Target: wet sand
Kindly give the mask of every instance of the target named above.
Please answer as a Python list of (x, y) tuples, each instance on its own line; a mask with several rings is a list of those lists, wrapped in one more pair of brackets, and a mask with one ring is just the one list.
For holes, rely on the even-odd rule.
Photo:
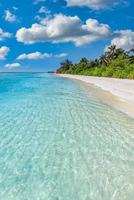
[(122, 79), (109, 78), (97, 77), (85, 76), (77, 75), (73, 75), (61, 74), (59, 75), (66, 78), (70, 78), (76, 80), (85, 85), (87, 90), (99, 100), (106, 104), (107, 104), (122, 112), (123, 112), (134, 118), (134, 80)]

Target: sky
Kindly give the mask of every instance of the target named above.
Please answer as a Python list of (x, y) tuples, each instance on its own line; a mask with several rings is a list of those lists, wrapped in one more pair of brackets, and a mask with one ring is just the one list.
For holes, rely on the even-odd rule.
[(99, 57), (109, 45), (113, 44), (126, 50), (134, 48), (134, 14), (133, 10), (134, 6), (134, 0), (17, 0), (0, 0), (0, 68), (0, 72), (11, 72), (15, 71), (20, 72), (36, 72), (49, 71), (57, 69), (62, 61), (68, 59), (74, 62), (78, 62), (80, 58), (85, 57), (92, 60)]

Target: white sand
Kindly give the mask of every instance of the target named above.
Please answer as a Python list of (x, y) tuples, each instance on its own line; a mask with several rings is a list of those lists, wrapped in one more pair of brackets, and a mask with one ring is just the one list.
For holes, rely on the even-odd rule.
[[(97, 77), (86, 76), (76, 75), (67, 75), (63, 74), (65, 75), (60, 75), (60, 76), (68, 78), (70, 78), (85, 82), (89, 84), (93, 84), (98, 87), (102, 89), (111, 93), (111, 100), (114, 99), (114, 96), (118, 97), (116, 100), (116, 101), (107, 102), (107, 103), (124, 112), (134, 117), (134, 80), (122, 79), (111, 78)], [(115, 105), (116, 104), (118, 105)]]

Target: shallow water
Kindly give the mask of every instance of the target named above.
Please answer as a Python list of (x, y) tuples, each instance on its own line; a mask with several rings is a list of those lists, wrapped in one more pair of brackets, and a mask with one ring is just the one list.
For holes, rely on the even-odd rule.
[(134, 120), (102, 103), (98, 101), (78, 84), (75, 81), (43, 73), (19, 74), (1, 74), (0, 77), (0, 200), (132, 200), (134, 197)]

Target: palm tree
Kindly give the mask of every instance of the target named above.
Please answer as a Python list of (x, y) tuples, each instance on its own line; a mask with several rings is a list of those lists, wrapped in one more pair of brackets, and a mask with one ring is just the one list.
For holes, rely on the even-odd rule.
[(132, 65), (134, 62), (134, 48), (133, 48), (128, 52), (133, 54), (129, 56), (129, 60)]
[(87, 58), (83, 57), (82, 59), (81, 57), (80, 63), (83, 63), (88, 64), (89, 62)]
[(64, 66), (68, 66), (72, 65), (72, 62), (70, 60), (66, 59), (65, 61), (61, 62), (61, 67)]
[(108, 60), (106, 56), (107, 55), (102, 55), (99, 60), (99, 63), (102, 65), (107, 65), (108, 64)]
[(72, 62), (70, 60), (66, 59), (65, 61), (60, 63), (61, 67), (62, 68), (67, 69), (65, 70), (69, 69), (69, 68), (72, 64)]
[(107, 50), (106, 55), (108, 58), (109, 59), (111, 60), (115, 58), (116, 50), (116, 45), (112, 45), (108, 47), (108, 52)]
[(57, 71), (57, 73), (61, 73), (68, 70), (72, 65), (72, 62), (67, 59), (66, 60), (60, 63), (60, 67)]
[(118, 48), (117, 50), (116, 48), (116, 58), (120, 55), (127, 56), (127, 54), (122, 48)]
[(108, 50), (105, 54), (105, 55), (109, 60), (113, 60), (117, 58), (119, 55), (123, 55), (126, 56), (126, 54), (124, 50), (120, 48), (117, 48), (116, 45), (112, 45), (108, 47)]
[(100, 65), (100, 61), (97, 59), (93, 60), (90, 60), (88, 63), (88, 68), (93, 68), (101, 66)]
[(116, 52), (116, 45), (112, 44), (114, 45), (109, 46), (108, 49), (109, 52), (114, 53)]

